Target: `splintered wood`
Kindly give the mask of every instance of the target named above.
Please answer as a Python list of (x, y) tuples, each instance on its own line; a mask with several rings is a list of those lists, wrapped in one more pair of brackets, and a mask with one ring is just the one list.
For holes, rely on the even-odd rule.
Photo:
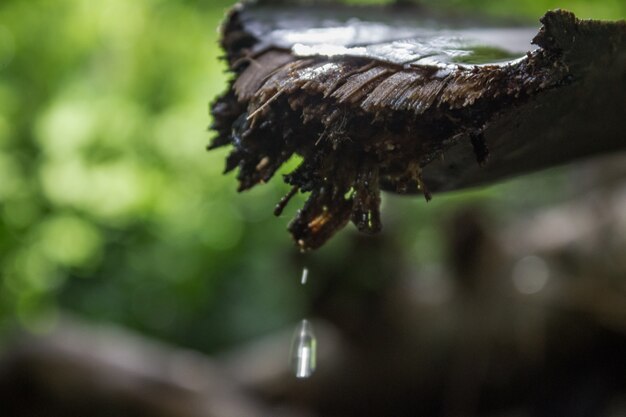
[[(364, 23), (353, 19), (338, 21), (310, 17), (312, 10), (289, 9), (287, 15), (260, 7), (237, 5), (224, 23), (222, 43), (230, 69), (235, 75), (227, 92), (213, 104), (213, 129), (218, 133), (209, 148), (230, 145), (234, 148), (226, 161), (226, 173), (237, 168), (240, 192), (270, 180), (283, 163), (296, 154), (303, 158), (299, 166), (283, 178), (292, 188), (276, 207), (277, 216), (299, 190), (311, 194), (288, 228), (301, 250), (318, 248), (351, 220), (361, 232), (372, 233), (380, 231), (380, 189), (401, 193), (421, 193), (430, 200), (429, 185), (436, 191), (476, 184), (566, 161), (577, 156), (571, 151), (543, 163), (518, 164), (514, 158), (528, 159), (532, 151), (493, 163), (492, 152), (512, 146), (527, 149), (520, 145), (537, 127), (519, 129), (512, 138), (490, 134), (515, 113), (523, 116), (537, 106), (534, 101), (553, 90), (564, 89), (584, 78), (588, 69), (574, 59), (580, 50), (592, 48), (584, 35), (597, 29), (623, 48), (625, 36), (624, 22), (611, 25), (577, 20), (570, 12), (549, 12), (541, 21), (545, 24), (533, 41), (538, 47), (532, 51), (529, 38), (527, 51), (506, 47), (499, 36), (489, 48), (508, 59), (494, 59), (472, 65), (460, 63), (488, 42), (482, 35), (480, 45), (472, 42), (473, 31), (445, 31), (378, 24), (378, 43), (370, 31), (353, 30), (347, 39), (342, 30)], [(469, 167), (467, 154), (456, 150), (469, 148), (475, 162)], [(441, 166), (444, 153), (453, 156), (447, 166)], [(392, 38), (393, 28), (405, 38)], [(605, 148), (587, 150), (588, 155)], [(512, 33), (529, 34), (516, 28)]]

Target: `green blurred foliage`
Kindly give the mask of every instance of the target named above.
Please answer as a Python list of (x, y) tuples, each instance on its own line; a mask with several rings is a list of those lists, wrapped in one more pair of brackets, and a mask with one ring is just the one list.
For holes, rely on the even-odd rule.
[[(287, 188), (280, 180), (238, 196), (233, 175), (221, 176), (226, 150), (204, 152), (209, 139), (207, 103), (227, 86), (215, 29), (231, 1), (224, 0), (2, 0), (0, 7), (0, 327), (4, 331), (17, 325), (41, 332), (53, 324), (61, 307), (98, 320), (111, 320), (177, 343), (211, 351), (284, 325), (306, 311), (304, 295), (297, 289), (298, 261), (284, 227), (298, 202), (280, 220), (272, 217), (272, 207)], [(414, 252), (416, 262), (434, 262), (442, 257), (437, 217), (475, 199), (520, 207), (529, 181), (506, 187), (438, 198), (428, 206), (418, 199), (392, 197), (386, 201), (388, 222), (405, 225), (399, 239)], [(471, 3), (499, 13), (539, 15), (555, 2), (546, 0), (506, 1), (485, 0)], [(573, 8), (590, 17), (622, 17), (626, 8), (622, 1), (586, 2), (576, 0)], [(347, 231), (318, 256), (337, 256)], [(453, 0), (446, 7), (468, 6), (469, 2)], [(553, 180), (556, 189), (563, 182), (558, 174)]]
[[(226, 78), (217, 43), (217, 27), (229, 2), (162, 1), (152, 0), (94, 2), (90, 0), (3, 1), (0, 7), (0, 194), (2, 205), (0, 241), (1, 259), (0, 315), (6, 325), (15, 319), (36, 330), (55, 316), (58, 304), (98, 319), (114, 320), (166, 338), (210, 348), (254, 329), (257, 333), (289, 318), (291, 297), (282, 297), (285, 288), (262, 285), (266, 277), (285, 276), (284, 263), (270, 262), (292, 248), (284, 235), (284, 223), (271, 218), (271, 208), (282, 189), (262, 188), (237, 199), (233, 178), (220, 175), (226, 150), (208, 153), (203, 150), (209, 139), (207, 102), (225, 88)], [(282, 311), (286, 317), (255, 317), (256, 310)], [(211, 329), (212, 335), (201, 335), (198, 328)], [(245, 300), (255, 298), (248, 306), (238, 299)]]

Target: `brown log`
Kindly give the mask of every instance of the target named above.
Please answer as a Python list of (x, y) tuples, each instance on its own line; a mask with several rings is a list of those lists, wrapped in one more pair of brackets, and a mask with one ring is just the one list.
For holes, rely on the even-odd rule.
[(294, 189), (312, 194), (288, 229), (302, 250), (317, 248), (351, 220), (361, 232), (374, 233), (380, 230), (379, 189), (402, 193), (422, 192), (429, 200), (431, 192), (470, 187), (604, 153), (625, 149), (626, 85), (626, 22), (581, 21), (565, 10), (549, 12), (541, 19), (543, 27), (533, 39), (529, 29), (470, 24), (458, 19), (439, 21), (434, 29), (428, 22), (433, 15), (421, 8), (382, 9), (330, 6), (313, 9), (237, 6), (224, 24), (222, 44), (235, 77), (229, 90), (213, 106), (214, 128), (218, 134), (211, 146), (234, 145), (225, 171), (239, 168), (240, 191), (269, 180), (279, 167), (296, 153), (304, 158), (300, 166), (284, 178)]

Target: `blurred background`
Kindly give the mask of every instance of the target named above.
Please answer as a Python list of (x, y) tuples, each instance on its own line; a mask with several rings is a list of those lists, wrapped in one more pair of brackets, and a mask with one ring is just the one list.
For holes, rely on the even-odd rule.
[[(220, 416), (295, 415), (426, 415), (600, 415), (625, 416), (626, 332), (626, 157), (620, 155), (543, 172), (477, 190), (438, 195), (428, 205), (420, 198), (383, 196), (384, 232), (376, 237), (359, 236), (351, 225), (315, 254), (298, 254), (285, 227), (302, 200), (294, 200), (281, 218), (273, 217), (273, 207), (288, 188), (277, 176), (271, 183), (237, 195), (234, 175), (222, 176), (227, 149), (207, 152), (210, 101), (226, 89), (228, 76), (220, 56), (217, 27), (232, 0), (1, 0), (0, 5), (0, 358), (0, 403), (8, 404), (8, 415), (212, 415)], [(526, 20), (535, 27), (546, 9), (567, 8), (582, 18), (619, 19), (626, 17), (626, 1), (497, 0), (428, 0), (425, 5)], [(293, 380), (286, 369), (290, 332), (303, 317), (312, 318), (319, 336), (319, 374), (307, 382)], [(310, 284), (302, 288), (298, 276), (308, 266)], [(86, 398), (106, 405), (100, 410), (85, 408)], [(79, 387), (91, 394), (70, 396)]]

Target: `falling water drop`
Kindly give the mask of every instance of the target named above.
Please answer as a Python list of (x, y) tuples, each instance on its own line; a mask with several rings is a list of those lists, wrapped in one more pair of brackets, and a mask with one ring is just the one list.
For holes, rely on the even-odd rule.
[(308, 320), (304, 319), (298, 325), (294, 334), (291, 350), (290, 358), (292, 370), (297, 378), (308, 378), (313, 374), (316, 368), (316, 346), (317, 342), (313, 330), (312, 326)]
[(304, 267), (306, 268), (303, 268), (301, 279), (301, 284), (304, 285), (307, 283), (308, 277), (308, 268)]

